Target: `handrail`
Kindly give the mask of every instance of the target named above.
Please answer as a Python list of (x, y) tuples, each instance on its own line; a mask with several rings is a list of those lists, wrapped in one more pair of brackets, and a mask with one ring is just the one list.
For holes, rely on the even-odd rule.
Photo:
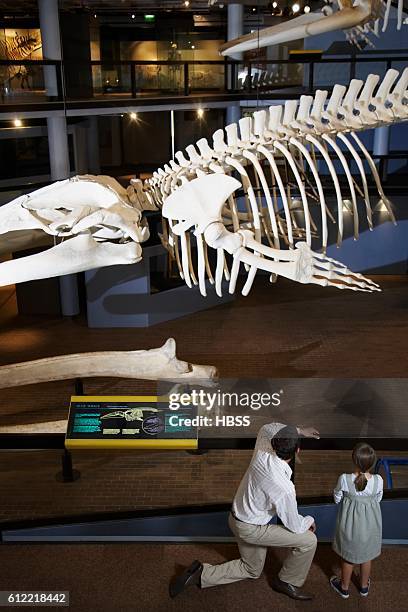
[[(65, 446), (65, 435), (57, 433), (26, 433), (22, 434), (0, 433), (0, 451), (25, 450), (63, 450)], [(198, 437), (198, 450), (228, 449), (237, 450), (250, 450), (254, 448), (256, 440), (255, 436), (248, 437)], [(346, 450), (352, 450), (357, 442), (363, 438), (349, 437), (323, 437), (319, 439), (303, 438), (301, 444), (303, 450), (323, 451)], [(408, 451), (408, 437), (363, 437), (364, 441), (374, 446), (381, 451)]]
[[(343, 64), (349, 67), (349, 80), (355, 78), (357, 62), (361, 65), (384, 63), (387, 70), (396, 62), (408, 62), (408, 49), (387, 52), (382, 55), (374, 54), (362, 54), (327, 56), (293, 55), (287, 59), (279, 59), (275, 60), (259, 59), (241, 61), (227, 58), (216, 60), (121, 60), (111, 59), (83, 61), (64, 59), (63, 61), (42, 59), (8, 60), (0, 60), (0, 66), (25, 66), (29, 67), (54, 66), (57, 74), (58, 86), (58, 100), (73, 100), (77, 97), (69, 95), (69, 87), (67, 96), (62, 87), (62, 75), (65, 68), (69, 69), (73, 66), (87, 68), (90, 72), (95, 66), (111, 70), (124, 67), (128, 68), (130, 73), (130, 82), (122, 84), (133, 100), (144, 88), (139, 89), (136, 70), (145, 66), (156, 67), (180, 68), (184, 74), (180, 75), (180, 82), (174, 84), (173, 98), (181, 95), (189, 96), (193, 88), (190, 82), (190, 77), (193, 73), (192, 68), (202, 66), (219, 66), (223, 68), (224, 76), (223, 83), (219, 82), (216, 86), (203, 83), (198, 89), (205, 91), (217, 90), (228, 96), (239, 94), (243, 98), (255, 93), (260, 96), (267, 91), (272, 93), (274, 89), (288, 88), (294, 84), (281, 78), (281, 82), (255, 82), (259, 74), (255, 76), (255, 71), (263, 70), (266, 79), (269, 66), (279, 67), (301, 65), (308, 71), (303, 75), (307, 80), (307, 86), (297, 83), (296, 87), (303, 87), (302, 93), (313, 94), (315, 87), (316, 66), (322, 65)], [(92, 93), (85, 99), (93, 99), (98, 90), (90, 83)], [(146, 91), (168, 91), (160, 87), (147, 88)], [(238, 66), (241, 74), (238, 79)], [(3, 104), (7, 104), (3, 95)], [(108, 87), (116, 87), (113, 83)], [(48, 99), (42, 103), (50, 103)], [(102, 91), (104, 94), (113, 92)]]
[[(393, 51), (396, 55), (394, 57), (387, 55), (368, 56), (364, 55), (360, 57), (355, 56), (337, 55), (334, 57), (308, 57), (302, 56), (298, 58), (296, 55), (286, 59), (265, 59), (243, 60), (223, 59), (225, 60), (120, 60), (116, 59), (94, 60), (74, 60), (66, 59), (62, 60), (34, 59), (15, 60), (7, 59), (0, 59), (0, 65), (54, 65), (56, 66), (71, 63), (87, 65), (154, 65), (224, 65), (241, 65), (245, 66), (254, 65), (292, 65), (295, 63), (305, 64), (324, 63), (368, 63), (372, 62), (377, 63), (390, 61), (408, 61), (408, 53), (406, 49), (398, 51)], [(397, 55), (402, 52), (404, 55)]]

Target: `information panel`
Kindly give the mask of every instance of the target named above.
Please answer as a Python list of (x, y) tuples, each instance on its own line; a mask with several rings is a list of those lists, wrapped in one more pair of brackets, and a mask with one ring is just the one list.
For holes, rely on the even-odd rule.
[(67, 449), (84, 448), (99, 448), (122, 449), (127, 448), (150, 449), (197, 449), (198, 429), (195, 423), (197, 414), (197, 407), (192, 405), (184, 407), (176, 412), (170, 409), (168, 402), (161, 401), (155, 396), (71, 396), (71, 402), (65, 444)]

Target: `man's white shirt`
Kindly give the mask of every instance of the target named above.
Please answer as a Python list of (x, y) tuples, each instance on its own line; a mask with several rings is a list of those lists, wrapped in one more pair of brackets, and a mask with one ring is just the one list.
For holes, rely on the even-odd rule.
[(277, 457), (271, 446), (271, 440), (285, 425), (278, 423), (272, 423), (263, 426), (259, 432), (251, 462), (240, 484), (234, 499), (232, 509), (236, 518), (246, 523), (257, 525), (267, 525), (276, 514), (287, 529), (294, 533), (305, 533), (315, 521), (312, 516), (303, 517), (298, 511), (295, 487), (291, 480), (292, 471), (287, 462)]

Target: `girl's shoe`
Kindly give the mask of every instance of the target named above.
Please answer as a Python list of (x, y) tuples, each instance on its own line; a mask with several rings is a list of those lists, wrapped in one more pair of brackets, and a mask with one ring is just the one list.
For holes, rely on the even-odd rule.
[(332, 576), (330, 580), (330, 584), (334, 591), (338, 593), (343, 599), (348, 599), (349, 597), (349, 591), (343, 589), (341, 583), (341, 579), (336, 576)]
[(369, 577), (367, 587), (361, 588), (363, 587), (360, 587), (359, 592), (362, 597), (367, 597), (369, 593), (371, 581)]

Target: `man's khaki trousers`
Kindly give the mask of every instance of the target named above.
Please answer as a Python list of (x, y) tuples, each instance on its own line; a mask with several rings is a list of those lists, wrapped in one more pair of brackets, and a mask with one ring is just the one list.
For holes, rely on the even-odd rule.
[(285, 560), (279, 575), (281, 580), (299, 588), (304, 584), (314, 556), (317, 544), (316, 536), (309, 530), (301, 534), (296, 534), (279, 525), (267, 525), (259, 526), (246, 523), (236, 520), (230, 513), (229, 520), (229, 526), (236, 537), (241, 558), (218, 565), (203, 564), (203, 569), (201, 577), (201, 587), (204, 588), (233, 582), (248, 578), (260, 578), (265, 562), (268, 547), (286, 547), (292, 550)]

